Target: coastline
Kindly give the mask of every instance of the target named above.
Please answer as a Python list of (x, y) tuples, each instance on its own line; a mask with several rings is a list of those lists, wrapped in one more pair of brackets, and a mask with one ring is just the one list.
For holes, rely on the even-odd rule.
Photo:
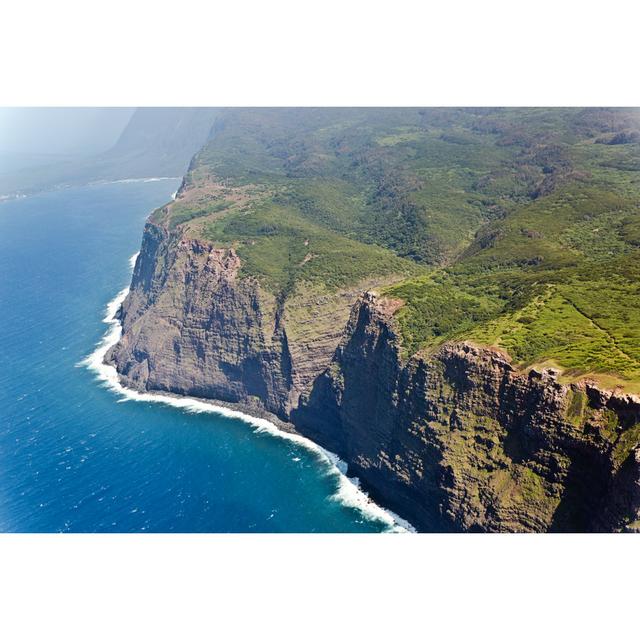
[(69, 189), (111, 184), (132, 183), (144, 183), (171, 180), (180, 180), (180, 176), (165, 176), (155, 177), (150, 177), (116, 179), (112, 180), (105, 179), (101, 180), (95, 180), (84, 183), (72, 184), (74, 183), (61, 183), (45, 188), (36, 189), (24, 192), (18, 191), (6, 194), (0, 194), (0, 204), (11, 201), (23, 199), (51, 192), (63, 191)]
[[(120, 402), (127, 401), (153, 402), (164, 404), (178, 408), (190, 413), (211, 413), (241, 421), (254, 429), (256, 433), (266, 433), (272, 436), (293, 442), (315, 454), (317, 458), (326, 468), (327, 474), (335, 477), (338, 481), (337, 491), (331, 497), (346, 506), (357, 509), (367, 518), (384, 522), (388, 528), (385, 532), (406, 533), (415, 533), (416, 529), (410, 523), (393, 512), (378, 505), (360, 488), (359, 479), (347, 476), (347, 464), (336, 455), (296, 432), (291, 425), (284, 423), (273, 416), (265, 417), (266, 412), (249, 407), (242, 407), (247, 413), (234, 408), (228, 403), (174, 394), (136, 391), (123, 385), (114, 366), (104, 363), (104, 358), (107, 352), (121, 337), (122, 327), (117, 315), (120, 308), (129, 291), (128, 286), (117, 294), (107, 305), (107, 312), (103, 320), (109, 327), (96, 349), (79, 364), (94, 372), (97, 378), (108, 388), (121, 396)], [(130, 269), (133, 270), (138, 252), (129, 259)]]

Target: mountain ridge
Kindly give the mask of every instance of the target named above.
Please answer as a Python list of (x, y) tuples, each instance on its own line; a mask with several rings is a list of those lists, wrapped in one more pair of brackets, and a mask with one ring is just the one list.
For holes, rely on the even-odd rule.
[(210, 108), (173, 108), (149, 107), (136, 109), (115, 144), (109, 149), (101, 153), (80, 157), (71, 155), (48, 159), (43, 155), (41, 163), (34, 161), (15, 170), (4, 170), (0, 176), (0, 194), (7, 196), (27, 195), (64, 186), (87, 184), (93, 182), (156, 177), (180, 177), (187, 169), (192, 156), (208, 138), (217, 110)]

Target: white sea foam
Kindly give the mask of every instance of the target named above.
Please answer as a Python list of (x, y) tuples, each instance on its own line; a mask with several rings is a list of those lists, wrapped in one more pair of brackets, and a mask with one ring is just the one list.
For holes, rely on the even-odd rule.
[[(332, 498), (347, 506), (358, 509), (366, 518), (385, 522), (388, 531), (397, 532), (415, 532), (415, 528), (408, 522), (389, 510), (384, 509), (372, 501), (360, 487), (359, 479), (347, 477), (347, 464), (335, 454), (321, 447), (314, 442), (302, 436), (283, 431), (267, 419), (254, 417), (233, 409), (190, 397), (167, 396), (157, 393), (142, 393), (121, 385), (116, 368), (103, 362), (107, 351), (119, 341), (122, 333), (122, 327), (116, 316), (129, 291), (126, 287), (107, 305), (107, 313), (103, 321), (110, 326), (94, 352), (80, 363), (96, 373), (96, 377), (106, 386), (121, 396), (121, 401), (137, 401), (166, 404), (191, 413), (211, 413), (239, 420), (249, 425), (258, 433), (266, 433), (272, 436), (293, 442), (316, 455), (325, 467), (328, 474), (336, 477), (339, 486)], [(138, 254), (134, 254), (129, 261), (132, 269)]]
[(111, 180), (112, 181), (100, 181), (99, 184), (108, 184), (131, 183), (144, 183), (160, 181), (171, 180), (178, 180), (181, 178), (178, 176), (162, 176), (158, 177), (131, 178)]
[(6, 194), (0, 195), (0, 202), (2, 202), (14, 200), (18, 200), (27, 198), (27, 194), (18, 193), (15, 193), (11, 194)]
[(137, 252), (131, 256), (129, 260), (129, 264), (131, 271), (133, 271), (135, 267), (136, 262), (140, 252)]
[[(86, 185), (60, 184), (52, 186), (43, 191), (58, 191), (73, 188), (74, 186), (79, 187), (86, 186), (103, 185), (127, 183), (145, 183), (170, 180), (181, 180), (180, 176), (159, 176), (153, 177), (136, 178), (128, 178), (112, 180), (97, 180), (88, 182)], [(8, 194), (0, 194), (0, 203), (7, 201), (22, 199), (29, 197), (27, 194), (17, 192)], [(39, 189), (30, 195), (36, 195), (40, 193)], [(173, 200), (177, 194), (177, 191), (172, 196)]]

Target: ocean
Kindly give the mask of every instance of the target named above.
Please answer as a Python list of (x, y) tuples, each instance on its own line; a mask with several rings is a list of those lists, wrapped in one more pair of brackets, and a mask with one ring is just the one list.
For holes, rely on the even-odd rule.
[(175, 179), (102, 184), (58, 190), (0, 204), (0, 532), (377, 532), (403, 530), (338, 471), (340, 463), (307, 440), (282, 436), (271, 424), (195, 401), (166, 399), (122, 392), (108, 368), (100, 366), (99, 355), (120, 330), (112, 318), (118, 298), (130, 281), (132, 255), (138, 250), (145, 218), (155, 208), (167, 202), (180, 183)]

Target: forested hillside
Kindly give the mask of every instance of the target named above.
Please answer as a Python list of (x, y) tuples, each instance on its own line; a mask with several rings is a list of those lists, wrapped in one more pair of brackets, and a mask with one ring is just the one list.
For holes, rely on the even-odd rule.
[(241, 109), (219, 110), (210, 140), (194, 160), (178, 201), (155, 213), (157, 219), (224, 246), (235, 246), (242, 261), (241, 274), (254, 277), (283, 301), (302, 293), (306, 288), (339, 289), (373, 277), (394, 276), (384, 294), (399, 301), (397, 315), (407, 353), (431, 349), (451, 339), (465, 339), (504, 350), (520, 365), (553, 364), (570, 380), (589, 375), (608, 385), (640, 390), (640, 294), (638, 258), (640, 252), (640, 113), (636, 110), (598, 109)]

